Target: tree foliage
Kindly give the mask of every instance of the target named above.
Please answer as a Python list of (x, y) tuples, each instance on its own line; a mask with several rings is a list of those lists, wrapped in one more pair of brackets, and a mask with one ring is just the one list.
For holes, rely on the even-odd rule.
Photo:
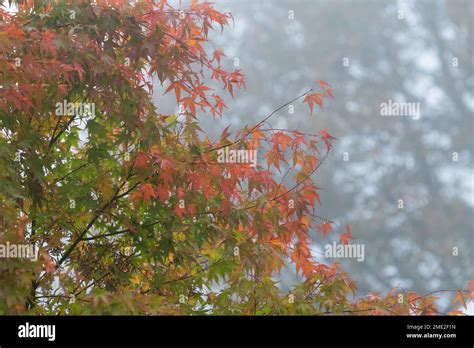
[[(372, 294), (355, 301), (356, 283), (335, 264), (327, 264), (312, 253), (309, 231), (314, 228), (324, 235), (339, 233), (341, 243), (348, 244), (352, 237), (349, 226), (342, 228), (318, 215), (319, 189), (311, 178), (327, 158), (335, 138), (325, 129), (316, 134), (274, 129), (266, 122), (284, 107), (298, 100), (307, 103), (312, 114), (334, 95), (330, 84), (324, 81), (272, 112), (258, 123), (231, 133), (226, 129), (217, 140), (210, 140), (200, 128), (198, 116), (220, 118), (226, 106), (216, 90), (219, 86), (231, 95), (246, 85), (242, 71), (226, 71), (221, 64), (225, 53), (211, 47), (207, 36), (212, 29), (222, 30), (232, 19), (231, 14), (218, 12), (209, 2), (192, 1), (188, 8), (175, 9), (166, 1), (143, 0), (135, 3), (120, 0), (54, 1), (27, 0), (19, 3), (15, 15), (0, 9), (0, 243), (33, 243), (41, 248), (39, 260), (5, 259), (0, 262), (0, 313), (57, 314), (365, 314), (437, 314), (434, 295), (422, 296), (409, 292), (400, 297), (396, 289), (383, 296)], [(179, 113), (165, 116), (152, 101), (153, 79), (164, 85), (166, 93), (175, 95)], [(282, 293), (274, 276), (290, 261), (304, 278), (290, 293)], [(229, 150), (258, 151), (262, 164), (220, 163), (218, 153)], [(94, 104), (94, 114), (57, 115), (57, 102)], [(456, 305), (466, 305), (468, 291), (459, 290)]]

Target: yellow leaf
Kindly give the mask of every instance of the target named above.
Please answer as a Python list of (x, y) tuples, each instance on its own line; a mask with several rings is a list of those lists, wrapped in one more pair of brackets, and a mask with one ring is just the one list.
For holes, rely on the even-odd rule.
[(137, 274), (133, 276), (132, 275), (131, 282), (133, 285), (137, 285), (140, 284), (141, 280), (140, 276)]
[(465, 300), (464, 295), (461, 291), (457, 291), (455, 296), (453, 300), (453, 302), (454, 304), (459, 303), (466, 309), (467, 309), (467, 305)]

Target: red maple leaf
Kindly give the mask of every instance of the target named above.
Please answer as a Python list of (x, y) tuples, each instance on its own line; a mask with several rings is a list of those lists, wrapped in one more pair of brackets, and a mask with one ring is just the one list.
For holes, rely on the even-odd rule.
[(350, 232), (350, 226), (348, 225), (346, 225), (346, 233), (341, 233), (340, 236), (340, 242), (344, 244), (348, 244), (350, 239), (352, 239), (352, 236)]
[(332, 222), (330, 221), (325, 221), (322, 225), (318, 225), (317, 227), (318, 231), (322, 233), (324, 238), (326, 238), (327, 234), (333, 231), (332, 224)]
[(147, 167), (149, 162), (150, 157), (149, 156), (147, 153), (140, 151), (137, 154), (134, 166), (137, 169), (143, 169)]

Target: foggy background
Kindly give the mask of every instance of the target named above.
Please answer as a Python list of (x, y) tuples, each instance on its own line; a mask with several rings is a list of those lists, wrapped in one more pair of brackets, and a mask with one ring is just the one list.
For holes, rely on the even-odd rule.
[[(322, 205), (316, 213), (343, 226), (350, 223), (354, 243), (365, 244), (365, 260), (336, 259), (358, 284), (360, 295), (380, 291), (384, 293), (395, 287), (402, 291), (414, 290), (422, 294), (441, 289), (466, 289), (468, 280), (474, 278), (474, 233), (473, 118), (474, 104), (473, 47), (474, 0), (431, 1), (359, 0), (274, 0), (268, 1), (220, 0), (215, 4), (218, 10), (231, 12), (235, 21), (221, 36), (219, 27), (211, 36), (210, 52), (221, 47), (227, 56), (222, 59), (224, 69), (243, 69), (248, 89), (236, 92), (236, 99), (225, 98), (228, 106), (222, 119), (213, 120), (211, 115), (200, 115), (200, 119), (212, 140), (230, 123), (233, 131), (247, 124), (254, 124), (322, 79), (333, 85), (335, 100), (326, 102), (323, 110), (310, 114), (307, 106), (300, 101), (293, 103), (294, 113), (285, 108), (269, 120), (273, 127), (312, 132), (326, 129), (338, 139), (332, 153), (313, 178), (320, 187)], [(381, 116), (381, 103), (396, 102), (420, 103), (420, 118)], [(174, 112), (173, 96), (162, 97), (158, 91), (155, 97), (159, 112)], [(338, 239), (337, 233), (324, 240), (313, 230), (314, 250), (321, 252), (326, 244)], [(282, 274), (282, 286), (285, 290), (298, 279), (292, 267)], [(450, 295), (439, 294), (447, 307)], [(399, 200), (403, 200), (403, 210), (398, 207)], [(456, 247), (459, 255), (453, 255)]]

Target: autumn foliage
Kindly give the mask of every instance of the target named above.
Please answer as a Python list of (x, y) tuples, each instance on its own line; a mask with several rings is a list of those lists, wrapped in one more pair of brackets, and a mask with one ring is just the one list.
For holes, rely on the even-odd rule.
[[(338, 265), (312, 253), (310, 231), (315, 230), (324, 237), (337, 233), (342, 244), (350, 243), (353, 237), (349, 226), (340, 226), (318, 215), (319, 189), (312, 179), (330, 153), (335, 138), (324, 128), (314, 135), (295, 130), (275, 130), (266, 122), (290, 102), (305, 102), (313, 114), (335, 95), (329, 82), (317, 81), (315, 86), (263, 118), (261, 122), (232, 132), (227, 128), (216, 141), (208, 138), (200, 128), (199, 117), (212, 117), (222, 121), (226, 106), (219, 91), (232, 95), (246, 86), (243, 72), (223, 69), (224, 53), (208, 44), (210, 30), (223, 30), (232, 20), (231, 14), (218, 12), (209, 2), (193, 1), (187, 8), (175, 9), (166, 1), (141, 0), (53, 1), (20, 1), (18, 14), (0, 10), (0, 242), (33, 243), (41, 247), (39, 262), (11, 258), (0, 261), (0, 313), (95, 314), (389, 314), (438, 314), (435, 295), (421, 296), (408, 291), (400, 297), (396, 288), (384, 296), (375, 293), (355, 300), (356, 284)], [(258, 150), (259, 165), (218, 163), (220, 149)], [(160, 105), (152, 103), (153, 80), (164, 87), (165, 93), (173, 95), (180, 109), (178, 114), (160, 114)], [(95, 115), (56, 116), (55, 104), (64, 101), (95, 104)], [(303, 280), (288, 293), (281, 292), (275, 276), (290, 262)], [(456, 292), (454, 314), (468, 302), (469, 290)]]

